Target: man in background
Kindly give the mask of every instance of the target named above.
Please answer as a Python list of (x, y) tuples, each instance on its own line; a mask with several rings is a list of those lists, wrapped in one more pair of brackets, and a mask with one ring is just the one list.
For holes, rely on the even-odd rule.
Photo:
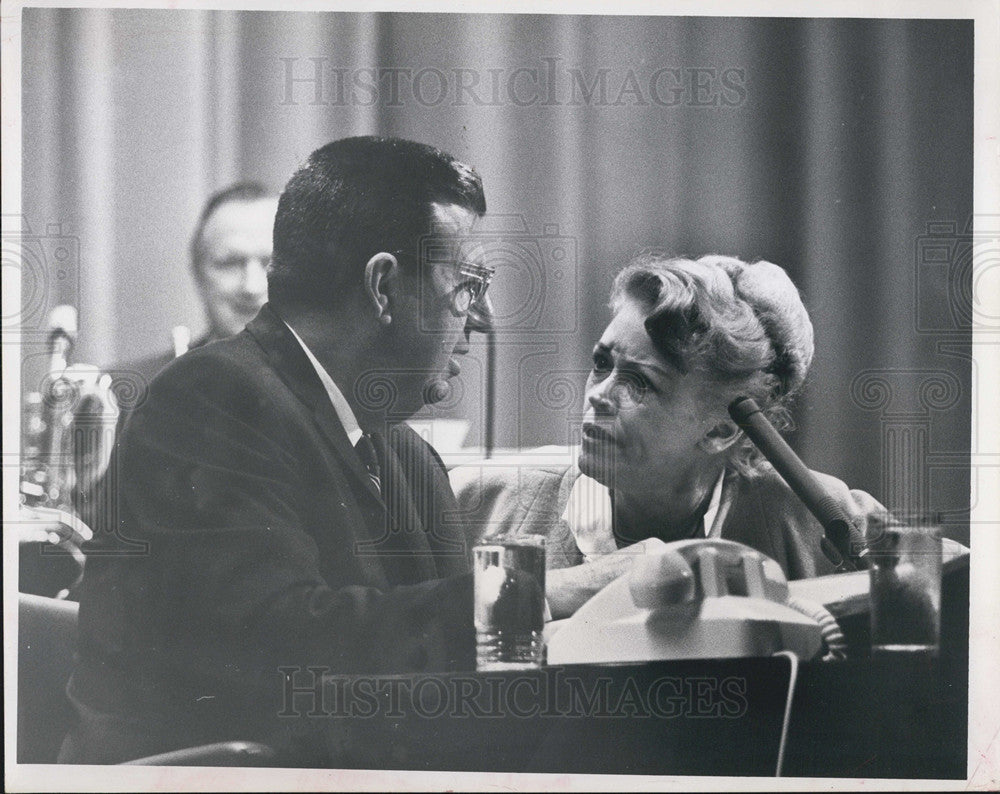
[(258, 182), (240, 182), (218, 191), (209, 198), (202, 210), (190, 244), (190, 263), (193, 277), (207, 316), (208, 330), (195, 341), (175, 340), (180, 348), (116, 366), (112, 373), (118, 378), (139, 376), (144, 386), (174, 358), (188, 348), (197, 348), (209, 342), (230, 337), (240, 332), (256, 315), (267, 299), (266, 271), (271, 259), (273, 222), (278, 199)]
[[(278, 198), (257, 182), (239, 182), (212, 194), (202, 209), (190, 245), (190, 268), (208, 319), (208, 330), (197, 340), (175, 338), (175, 348), (148, 357), (115, 363), (109, 367), (111, 397), (104, 388), (93, 392), (101, 396), (93, 404), (96, 416), (81, 404), (74, 419), (78, 426), (93, 427), (99, 414), (141, 401), (151, 380), (178, 355), (188, 350), (239, 333), (267, 300), (266, 270), (271, 259), (273, 222)], [(77, 548), (77, 535), (66, 525), (24, 520), (28, 539), (20, 545), (20, 591), (42, 595), (74, 597), (83, 559)], [(76, 471), (72, 499), (75, 511), (89, 524), (93, 513), (91, 486), (104, 474), (108, 450), (102, 436), (96, 439), (85, 433), (79, 440), (88, 439), (90, 446), (75, 450)], [(47, 538), (52, 532), (69, 551), (64, 554), (42, 553), (50, 544)]]
[[(272, 229), (278, 198), (258, 182), (239, 182), (214, 193), (203, 207), (190, 243), (190, 266), (208, 321), (208, 330), (194, 342), (177, 336), (181, 331), (189, 333), (187, 328), (175, 328), (174, 349), (136, 360), (127, 360), (110, 366), (110, 395), (104, 390), (99, 405), (101, 410), (127, 410), (143, 402), (152, 379), (174, 359), (188, 350), (238, 334), (254, 317), (267, 300), (266, 271), (270, 263), (272, 248)], [(74, 510), (88, 526), (106, 520), (94, 514), (103, 509), (103, 502), (94, 495), (93, 486), (105, 475), (111, 441), (105, 436), (86, 436), (91, 446), (76, 453), (76, 485), (73, 495)], [(35, 591), (44, 586), (47, 595), (62, 591), (76, 599), (82, 554), (75, 557), (50, 557), (64, 568), (77, 559), (71, 570), (58, 572), (55, 582), (26, 588)], [(22, 583), (38, 579), (37, 568), (42, 557), (29, 551), (22, 556), (27, 567), (22, 574)], [(84, 411), (78, 411), (75, 422), (93, 423)]]

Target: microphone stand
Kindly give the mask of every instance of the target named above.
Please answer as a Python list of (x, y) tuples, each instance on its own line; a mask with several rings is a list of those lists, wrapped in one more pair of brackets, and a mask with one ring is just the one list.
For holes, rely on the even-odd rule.
[(856, 570), (860, 567), (867, 567), (866, 548), (856, 554), (852, 553), (852, 541), (857, 543), (859, 534), (838, 502), (823, 486), (771, 424), (753, 398), (739, 397), (730, 404), (728, 409), (731, 417), (784, 479), (791, 489), (822, 525), (825, 533), (821, 541), (821, 547), (825, 555), (839, 572)]

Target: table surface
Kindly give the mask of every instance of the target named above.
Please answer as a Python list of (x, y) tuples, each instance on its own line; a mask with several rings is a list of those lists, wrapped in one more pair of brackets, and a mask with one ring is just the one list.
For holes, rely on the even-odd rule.
[[(774, 775), (791, 665), (783, 656), (758, 658), (678, 660), (619, 665), (572, 665), (506, 673), (459, 673), (385, 676), (375, 682), (365, 677), (367, 703), (376, 705), (354, 742), (363, 752), (337, 760), (341, 766), (462, 771), (767, 776)], [(966, 778), (968, 693), (968, 558), (948, 564), (942, 595), (942, 653), (935, 657), (871, 657), (867, 650), (866, 573), (841, 575), (799, 586), (835, 610), (852, 648), (853, 658), (838, 663), (809, 662), (799, 665), (783, 769), (785, 776), (876, 777), (962, 779)], [(341, 677), (331, 682), (342, 695), (362, 678)]]
[[(374, 682), (368, 677), (330, 679), (339, 694), (326, 697), (327, 708), (337, 697), (344, 716), (362, 680), (369, 707), (364, 720), (350, 719), (356, 753), (338, 756), (337, 767), (537, 773), (774, 776), (790, 671), (787, 658), (766, 658), (690, 660), (611, 666), (579, 665), (520, 672), (390, 676)], [(939, 661), (904, 659), (889, 663), (873, 660), (803, 664), (798, 671), (783, 771), (786, 776), (953, 778), (966, 778), (966, 698)]]

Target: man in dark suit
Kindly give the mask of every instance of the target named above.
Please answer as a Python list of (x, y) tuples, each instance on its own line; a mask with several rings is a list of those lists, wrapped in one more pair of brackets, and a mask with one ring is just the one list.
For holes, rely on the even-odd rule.
[(431, 671), (473, 668), (472, 586), (461, 528), (448, 521), (457, 505), (437, 453), (401, 422), (424, 404), (445, 398), (467, 344), (470, 311), (483, 304), (491, 271), (468, 260), (468, 236), (486, 205), (476, 172), (436, 149), (409, 141), (364, 137), (339, 140), (321, 148), (293, 175), (281, 196), (274, 225), (274, 259), (268, 275), (270, 302), (235, 338), (203, 346), (178, 359), (153, 380), (147, 399), (122, 419), (106, 486), (115, 497), (89, 546), (80, 607), (80, 661), (68, 688), (81, 719), (64, 744), (61, 761), (104, 764), (226, 739), (258, 739), (280, 746), (289, 763), (322, 763), (331, 723), (279, 719), (288, 668), (320, 667), (339, 673)]
[(214, 193), (204, 205), (190, 242), (190, 259), (191, 271), (208, 320), (208, 330), (193, 342), (181, 340), (180, 348), (145, 357), (116, 364), (110, 370), (118, 380), (132, 379), (128, 390), (143, 388), (180, 352), (235, 335), (255, 316), (267, 299), (266, 271), (272, 255), (272, 228), (278, 198), (258, 182), (238, 182)]

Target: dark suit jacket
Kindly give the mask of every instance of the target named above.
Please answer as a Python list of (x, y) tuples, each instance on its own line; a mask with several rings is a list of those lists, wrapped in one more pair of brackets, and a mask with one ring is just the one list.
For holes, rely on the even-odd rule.
[[(280, 318), (267, 306), (238, 336), (194, 350), (172, 363), (152, 382), (147, 398), (121, 421), (114, 456), (105, 482), (104, 515), (89, 546), (80, 607), (80, 662), (69, 688), (83, 719), (63, 760), (105, 762), (207, 741), (240, 738), (267, 738), (281, 705), (287, 668), (320, 667), (343, 673), (434, 671), (473, 668), (472, 586), (461, 529), (447, 521), (456, 504), (443, 465), (431, 448), (403, 424), (392, 429), (383, 459), (384, 500), (379, 497), (304, 352)], [(111, 732), (92, 729), (110, 715), (139, 721), (125, 733), (151, 732), (150, 741), (125, 751), (107, 746)]]
[[(176, 358), (172, 350), (137, 359), (115, 362), (102, 370), (112, 377), (114, 393), (119, 400), (123, 410), (131, 410), (145, 401), (151, 381)], [(207, 333), (190, 344), (189, 351), (202, 347), (209, 342), (209, 334)]]

